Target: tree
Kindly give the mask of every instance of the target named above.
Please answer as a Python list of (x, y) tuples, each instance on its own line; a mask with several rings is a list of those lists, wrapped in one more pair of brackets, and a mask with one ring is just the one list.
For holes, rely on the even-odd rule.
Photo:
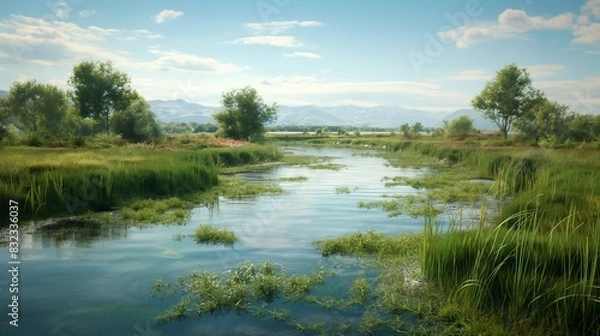
[(278, 108), (276, 103), (270, 106), (265, 103), (254, 88), (248, 86), (241, 89), (233, 90), (223, 94), (222, 99), (223, 109), (212, 115), (219, 126), (219, 133), (225, 137), (240, 140), (249, 140), (254, 137), (261, 136), (265, 131), (265, 125), (275, 120)]
[(529, 110), (543, 99), (543, 95), (540, 91), (533, 88), (528, 72), (525, 68), (519, 68), (514, 64), (510, 64), (498, 71), (494, 80), (488, 82), (480, 93), (471, 102), (473, 108), (480, 111), (484, 117), (493, 121), (498, 127), (505, 138), (507, 138), (513, 122), (526, 114)]
[(568, 106), (559, 103), (555, 101), (551, 101), (544, 99), (537, 104), (523, 116), (515, 121), (515, 127), (521, 131), (521, 138), (537, 143), (541, 140), (550, 140), (560, 142), (564, 141), (569, 136), (565, 126), (568, 110)]
[(424, 127), (421, 122), (416, 122), (411, 128), (411, 132), (416, 135), (419, 135), (419, 133), (424, 131)]
[(406, 138), (410, 137), (410, 134), (411, 128), (408, 123), (403, 123), (399, 128), (399, 130), (403, 133)]
[(10, 114), (10, 110), (8, 107), (8, 102), (6, 98), (2, 97), (1, 99), (0, 97), (0, 141), (4, 139), (9, 134), (8, 127), (7, 119)]
[(589, 141), (593, 140), (594, 136), (594, 116), (587, 114), (571, 113), (567, 118), (567, 130), (569, 139), (580, 142)]
[(114, 132), (121, 135), (123, 139), (129, 140), (135, 142), (141, 142), (157, 138), (161, 136), (160, 128), (155, 116), (146, 100), (139, 96), (137, 96), (129, 105), (126, 109), (115, 111), (112, 120), (112, 127)]
[(11, 86), (9, 93), (6, 99), (6, 106), (16, 117), (20, 125), (25, 130), (42, 137), (55, 136), (60, 134), (62, 130), (62, 122), (66, 114), (67, 102), (66, 94), (56, 86), (48, 84), (42, 84), (38, 83), (34, 80), (30, 80), (23, 82), (14, 82)]
[(592, 128), (594, 136), (598, 139), (600, 139), (600, 114), (594, 117), (594, 120)]
[(473, 125), (473, 120), (467, 116), (462, 115), (449, 122), (444, 121), (447, 129), (445, 133), (450, 137), (458, 139), (463, 139), (475, 132)]
[(69, 84), (74, 88), (73, 98), (80, 115), (85, 118), (90, 117), (94, 119), (102, 121), (106, 132), (109, 133), (111, 116), (115, 110), (124, 109), (128, 106), (132, 98), (130, 84), (130, 80), (126, 74), (114, 69), (111, 62), (98, 62), (84, 61), (74, 67), (72, 75), (69, 80)]

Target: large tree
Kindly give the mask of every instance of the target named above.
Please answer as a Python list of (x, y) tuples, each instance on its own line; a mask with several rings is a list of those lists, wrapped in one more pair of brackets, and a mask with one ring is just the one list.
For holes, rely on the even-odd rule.
[(506, 139), (513, 123), (513, 122), (527, 113), (531, 108), (544, 99), (543, 95), (540, 91), (533, 88), (531, 80), (526, 69), (517, 67), (514, 63), (504, 67), (498, 71), (495, 78), (487, 83), (483, 89), (471, 102), (473, 108), (480, 111), (484, 117), (493, 121), (498, 127)]
[(28, 80), (24, 82), (14, 82), (11, 86), (8, 97), (6, 99), (6, 106), (17, 119), (20, 127), (28, 131), (44, 136), (57, 135), (61, 133), (62, 122), (66, 114), (67, 102), (66, 94), (54, 85), (37, 83), (35, 80)]
[(515, 127), (519, 129), (523, 139), (537, 143), (541, 140), (551, 140), (561, 142), (565, 140), (568, 136), (568, 132), (566, 126), (566, 119), (568, 115), (568, 106), (559, 103), (555, 101), (551, 101), (544, 99), (537, 104), (523, 116), (515, 121)]
[(249, 140), (254, 137), (262, 135), (265, 130), (265, 125), (275, 120), (278, 108), (276, 103), (269, 106), (262, 99), (254, 88), (248, 87), (243, 87), (245, 88), (233, 90), (223, 94), (222, 99), (222, 103), (223, 109), (212, 115), (219, 126), (219, 131), (224, 137), (241, 140)]
[(114, 69), (111, 62), (99, 62), (85, 61), (80, 63), (73, 68), (73, 72), (69, 80), (69, 84), (74, 88), (74, 101), (80, 115), (85, 118), (89, 117), (101, 121), (104, 125), (105, 131), (109, 134), (111, 117), (115, 110), (124, 109), (128, 106), (132, 98), (132, 91), (129, 77), (124, 73)]

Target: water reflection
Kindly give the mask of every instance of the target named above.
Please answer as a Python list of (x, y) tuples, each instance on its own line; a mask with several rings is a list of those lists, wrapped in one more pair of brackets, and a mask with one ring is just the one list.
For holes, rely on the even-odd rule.
[(93, 222), (70, 220), (63, 220), (54, 225), (47, 226), (39, 230), (32, 234), (22, 236), (21, 244), (22, 248), (48, 248), (55, 247), (60, 249), (66, 246), (71, 246), (81, 248), (91, 248), (94, 242), (100, 240), (112, 240), (127, 239), (128, 235), (128, 227), (123, 225), (104, 225)]

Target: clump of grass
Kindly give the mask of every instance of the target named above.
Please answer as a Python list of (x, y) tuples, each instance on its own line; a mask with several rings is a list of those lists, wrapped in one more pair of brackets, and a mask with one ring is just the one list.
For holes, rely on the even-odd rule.
[(267, 312), (276, 319), (286, 321), (291, 319), (289, 312), (275, 310), (267, 311), (265, 306), (271, 303), (277, 298), (281, 297), (292, 300), (296, 300), (310, 291), (313, 287), (324, 283), (324, 278), (329, 274), (319, 267), (319, 271), (305, 276), (286, 275), (272, 263), (267, 261), (259, 266), (247, 261), (239, 265), (232, 271), (221, 273), (199, 272), (192, 272), (173, 282), (165, 282), (161, 279), (157, 279), (151, 291), (152, 296), (168, 297), (178, 294), (182, 295), (181, 300), (160, 316), (156, 318), (157, 323), (162, 324), (175, 320), (183, 320), (189, 317), (188, 314), (194, 314), (198, 316), (209, 314), (218, 314), (233, 310), (239, 313), (251, 312), (255, 315), (264, 316)]
[(178, 197), (172, 197), (164, 199), (150, 199), (136, 200), (120, 209), (119, 213), (122, 219), (130, 222), (139, 223), (151, 223), (174, 224), (183, 224), (189, 220), (194, 203), (189, 201), (184, 200)]
[(426, 196), (422, 195), (397, 195), (383, 200), (367, 202), (360, 201), (357, 207), (364, 209), (380, 209), (386, 212), (389, 217), (395, 217), (403, 215), (408, 215), (414, 218), (420, 217), (431, 218), (436, 216), (442, 213), (442, 209), (433, 202), (433, 200)]
[(304, 176), (296, 176), (292, 177), (283, 177), (279, 179), (279, 181), (286, 182), (303, 182), (307, 180), (308, 180), (308, 178)]
[(344, 167), (346, 167), (342, 164), (338, 164), (329, 162), (327, 163), (320, 163), (312, 164), (308, 165), (308, 168), (312, 169), (331, 170), (337, 171)]
[(322, 255), (326, 256), (333, 255), (344, 255), (355, 256), (360, 255), (383, 256), (388, 256), (393, 255), (397, 257), (404, 256), (409, 256), (413, 257), (418, 255), (422, 238), (421, 234), (404, 234), (393, 236), (378, 233), (372, 231), (354, 233), (345, 235), (331, 239), (324, 239), (315, 241), (313, 245), (321, 251)]
[(231, 199), (237, 199), (257, 196), (261, 194), (279, 194), (283, 192), (283, 190), (280, 186), (273, 184), (262, 184), (249, 182), (236, 177), (226, 176), (221, 176), (219, 185), (198, 195), (197, 200), (201, 202), (214, 203), (218, 201), (219, 197), (223, 197)]
[(217, 228), (209, 224), (200, 225), (197, 229), (192, 235), (193, 239), (199, 244), (210, 244), (214, 245), (221, 244), (227, 246), (232, 246), (238, 239), (234, 232), (226, 229)]
[(336, 193), (339, 194), (350, 194), (351, 190), (349, 187), (336, 187)]

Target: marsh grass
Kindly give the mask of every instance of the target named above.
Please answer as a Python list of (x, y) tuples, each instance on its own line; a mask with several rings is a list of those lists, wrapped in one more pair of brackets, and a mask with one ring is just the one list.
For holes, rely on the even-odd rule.
[(379, 209), (385, 211), (389, 217), (396, 217), (404, 215), (407, 215), (414, 218), (422, 217), (427, 218), (437, 216), (443, 212), (443, 204), (437, 203), (426, 195), (396, 195), (388, 196), (384, 195), (384, 200), (365, 202), (362, 201), (358, 202), (357, 206), (362, 209)]
[[(74, 215), (92, 211), (111, 210), (132, 199), (141, 198), (156, 198), (191, 194), (206, 190), (217, 185), (219, 181), (218, 175), (220, 167), (277, 160), (281, 159), (281, 153), (273, 148), (262, 146), (248, 146), (241, 148), (208, 148), (200, 150), (156, 150), (139, 146), (97, 149), (38, 148), (22, 147), (1, 148), (3, 159), (0, 163), (0, 202), (7, 203), (10, 198), (16, 200), (20, 203), (22, 211), (19, 217), (23, 220), (47, 218), (53, 216)], [(185, 214), (175, 212), (173, 220), (178, 220)], [(155, 214), (149, 213), (138, 215), (150, 218)], [(0, 222), (7, 225), (5, 217)]]
[(311, 169), (331, 170), (337, 171), (345, 167), (345, 165), (328, 162), (329, 163), (317, 163), (308, 165), (307, 167)]
[(351, 189), (348, 187), (336, 187), (336, 194), (349, 194), (351, 193)]
[(199, 226), (196, 230), (191, 236), (195, 240), (197, 244), (207, 244), (216, 245), (221, 244), (227, 246), (233, 246), (238, 239), (234, 232), (230, 230), (218, 228), (209, 224), (205, 224)]
[(308, 178), (304, 176), (294, 176), (292, 177), (283, 177), (279, 179), (279, 181), (286, 182), (303, 182), (308, 180)]
[[(156, 319), (157, 323), (162, 324), (175, 320), (183, 320), (189, 317), (189, 314), (200, 316), (208, 314), (219, 314), (234, 310), (239, 313), (246, 313), (250, 312), (254, 315), (263, 316), (269, 312), (267, 305), (272, 303), (279, 298), (286, 300), (297, 300), (316, 286), (322, 285), (327, 274), (320, 265), (318, 271), (306, 276), (287, 275), (271, 262), (267, 261), (259, 265), (248, 262), (244, 262), (231, 271), (223, 273), (199, 272), (192, 272), (181, 277), (176, 282), (165, 282), (161, 279), (157, 279), (151, 291), (152, 296), (167, 297), (181, 294), (181, 300)], [(270, 310), (270, 314), (276, 316), (276, 319), (288, 321), (292, 318), (287, 312)]]
[[(582, 223), (574, 222), (576, 217), (574, 213), (562, 223), (555, 223), (556, 228), (562, 226), (562, 230), (545, 231), (546, 225), (534, 210), (515, 214), (512, 218), (494, 227), (481, 227), (465, 230), (457, 225), (452, 226), (448, 232), (441, 232), (433, 224), (426, 226), (423, 260), (423, 273), (440, 286), (440, 291), (447, 293), (460, 308), (462, 314), (474, 308), (495, 314), (513, 328), (527, 328), (543, 334), (582, 335), (592, 334), (600, 329), (600, 264), (600, 222), (595, 222), (593, 230), (584, 230)], [(525, 230), (517, 229), (515, 225), (529, 228)]]

